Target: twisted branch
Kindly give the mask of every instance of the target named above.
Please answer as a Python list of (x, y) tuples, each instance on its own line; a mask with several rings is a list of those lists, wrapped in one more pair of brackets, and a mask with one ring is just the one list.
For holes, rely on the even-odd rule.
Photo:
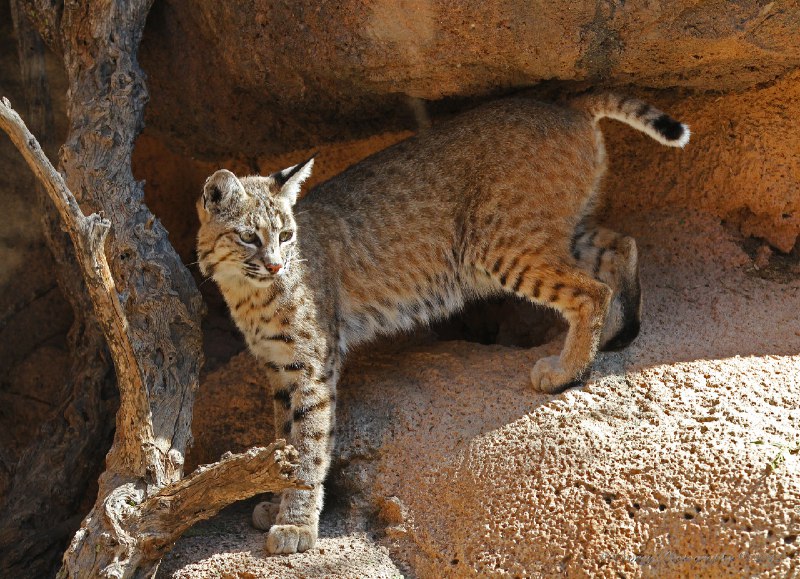
[(43, 186), (56, 207), (76, 250), (77, 258), (95, 310), (112, 354), (117, 372), (121, 410), (118, 414), (117, 430), (111, 454), (117, 452), (125, 455), (130, 477), (138, 477), (154, 459), (148, 455), (155, 452), (152, 442), (153, 434), (149, 405), (134, 351), (127, 333), (128, 323), (122, 310), (104, 251), (104, 242), (110, 228), (110, 222), (95, 213), (85, 216), (61, 175), (50, 162), (36, 139), (4, 96), (0, 102), (0, 126), (9, 136)]
[[(231, 503), (265, 492), (277, 492), (287, 488), (306, 489), (311, 488), (296, 478), (297, 452), (280, 439), (267, 448), (254, 448), (244, 453), (226, 456), (219, 462), (201, 467), (188, 477), (165, 485), (147, 478), (161, 464), (161, 456), (153, 442), (153, 429), (147, 392), (128, 333), (128, 323), (121, 306), (103, 248), (111, 224), (96, 213), (85, 217), (72, 193), (7, 99), (0, 100), (0, 126), (11, 138), (53, 201), (76, 248), (77, 257), (96, 313), (109, 344), (116, 366), (121, 399), (115, 444), (109, 453), (108, 462), (115, 465), (115, 470), (106, 472), (108, 493), (100, 498), (76, 535), (66, 555), (59, 577), (113, 576), (130, 577), (154, 569), (161, 557), (190, 526), (212, 516)], [(103, 544), (97, 543), (91, 537), (103, 537)]]

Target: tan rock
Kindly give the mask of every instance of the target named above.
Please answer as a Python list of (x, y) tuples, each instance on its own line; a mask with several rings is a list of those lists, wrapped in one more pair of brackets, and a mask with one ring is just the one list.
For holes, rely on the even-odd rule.
[(407, 96), (436, 101), (445, 97), (477, 97), (532, 86), (543, 80), (582, 81), (608, 85), (634, 84), (644, 87), (687, 87), (702, 90), (740, 90), (775, 79), (800, 64), (800, 8), (796, 2), (657, 0), (642, 2), (464, 0), (458, 3), (429, 0), (347, 0), (330, 3), (303, 1), (280, 3), (256, 0), (233, 3), (205, 0), (189, 3), (172, 0), (154, 6), (141, 48), (141, 60), (147, 72), (152, 99), (148, 111), (148, 122), (190, 146), (192, 153), (220, 158), (235, 152), (254, 156), (316, 146), (322, 142), (359, 138), (383, 131), (413, 128), (414, 113), (408, 105)]
[(328, 514), (321, 519), (320, 538), (315, 547), (307, 552), (285, 556), (267, 556), (264, 550), (264, 533), (249, 526), (253, 500), (230, 508), (218, 516), (194, 528), (182, 538), (177, 549), (168, 554), (161, 563), (157, 578), (188, 579), (254, 579), (295, 578), (300, 579), (347, 578), (392, 579), (401, 578), (402, 572), (392, 561), (386, 548), (375, 544), (365, 532), (345, 528), (341, 523), (341, 515), (337, 518)]
[(625, 213), (646, 211), (654, 207), (673, 208), (696, 208), (728, 221), (745, 235), (762, 237), (784, 252), (791, 251), (800, 232), (800, 133), (797, 129), (797, 120), (800, 116), (800, 72), (794, 72), (766, 87), (722, 95), (652, 95), (661, 107), (690, 125), (693, 133), (691, 142), (683, 151), (665, 151), (617, 123), (607, 122), (603, 128), (607, 138), (610, 166), (604, 189), (612, 211)]
[[(400, 567), (419, 577), (466, 576), (645, 576), (741, 576), (786, 577), (800, 574), (800, 455), (790, 449), (800, 438), (800, 280), (790, 276), (783, 280), (758, 278), (749, 258), (713, 219), (698, 213), (652, 212), (618, 226), (639, 239), (645, 297), (642, 336), (623, 353), (601, 354), (588, 385), (557, 396), (537, 395), (528, 386), (528, 370), (539, 356), (559, 349), (557, 341), (533, 350), (450, 342), (368, 352), (350, 359), (340, 391), (338, 447), (331, 494), (351, 505), (350, 523), (383, 528), (382, 541)], [(212, 382), (223, 389), (223, 373), (258, 374), (251, 357), (238, 357)], [(264, 416), (235, 416), (242, 429), (260, 433)], [(212, 414), (199, 397), (197, 413)], [(785, 460), (774, 469), (769, 466), (779, 454)], [(175, 548), (178, 555), (186, 549), (184, 540)]]

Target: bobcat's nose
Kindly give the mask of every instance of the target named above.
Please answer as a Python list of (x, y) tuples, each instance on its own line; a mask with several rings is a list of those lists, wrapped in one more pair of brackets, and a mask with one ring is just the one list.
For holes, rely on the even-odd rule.
[(267, 263), (269, 264), (265, 264), (266, 269), (272, 274), (276, 274), (283, 268), (282, 264), (274, 263)]

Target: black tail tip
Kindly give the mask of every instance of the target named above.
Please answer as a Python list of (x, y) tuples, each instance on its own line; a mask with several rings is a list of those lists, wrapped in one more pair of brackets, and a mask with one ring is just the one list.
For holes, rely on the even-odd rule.
[(679, 141), (684, 138), (685, 128), (683, 124), (666, 114), (663, 114), (653, 121), (652, 125), (654, 129), (668, 141)]

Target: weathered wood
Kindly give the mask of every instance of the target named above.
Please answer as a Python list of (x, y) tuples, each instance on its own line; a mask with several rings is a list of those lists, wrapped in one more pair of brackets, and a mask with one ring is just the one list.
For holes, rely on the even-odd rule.
[[(42, 220), (45, 242), (53, 256), (55, 277), (62, 294), (71, 305), (73, 320), (68, 337), (70, 367), (61, 390), (52, 402), (56, 411), (22, 453), (14, 468), (12, 478), (0, 512), (0, 577), (51, 577), (59, 565), (64, 548), (79, 526), (83, 513), (77, 514), (102, 469), (103, 459), (111, 443), (116, 397), (112, 395), (115, 381), (112, 365), (102, 332), (92, 311), (92, 305), (76, 260), (73, 246), (61, 227), (59, 214), (40, 184), (36, 189), (36, 208)], [(54, 140), (54, 118), (46, 70), (44, 45), (38, 32), (31, 23), (23, 6), (26, 0), (11, 0), (10, 7), (17, 40), (21, 77), (30, 129), (38, 135), (44, 151), (51, 155), (57, 152), (59, 143)]]
[(185, 479), (162, 485), (152, 477), (163, 460), (155, 445), (147, 394), (128, 335), (129, 325), (120, 304), (103, 248), (110, 223), (95, 213), (85, 216), (61, 176), (51, 165), (37, 142), (6, 98), (0, 101), (0, 126), (11, 138), (56, 205), (77, 251), (78, 260), (94, 306), (114, 358), (121, 394), (115, 445), (108, 454), (105, 491), (102, 486), (97, 502), (77, 533), (65, 555), (59, 577), (129, 577), (148, 576), (155, 571), (161, 556), (190, 525), (211, 516), (230, 503), (264, 492), (295, 488), (309, 488), (295, 477), (298, 455), (281, 440), (266, 449), (261, 448), (223, 458), (220, 462), (202, 467)]
[(288, 487), (309, 489), (310, 487), (299, 482), (294, 475), (298, 459), (297, 451), (280, 439), (267, 448), (255, 447), (242, 454), (229, 454), (216, 463), (201, 466), (189, 476), (163, 488), (155, 495), (142, 502), (138, 509), (139, 525), (131, 525), (133, 535), (139, 539), (142, 551), (149, 554), (151, 559), (157, 561), (176, 540), (191, 526), (214, 515), (234, 501), (243, 500), (264, 492), (279, 492)]
[(111, 223), (95, 213), (85, 217), (61, 175), (50, 163), (38, 143), (6, 98), (0, 100), (0, 127), (7, 133), (53, 201), (76, 248), (78, 260), (97, 315), (112, 353), (116, 368), (121, 400), (114, 446), (108, 456), (116, 452), (124, 457), (115, 474), (124, 477), (143, 477), (152, 464), (157, 463), (161, 458), (154, 456), (153, 434), (146, 388), (141, 377), (136, 357), (126, 331), (128, 324), (119, 301), (103, 247)]
[(163, 486), (181, 478), (186, 443), (190, 440), (191, 413), (202, 359), (200, 321), (202, 302), (191, 275), (169, 243), (166, 230), (143, 203), (143, 186), (133, 178), (130, 161), (135, 139), (143, 125), (143, 111), (147, 96), (143, 76), (135, 57), (151, 0), (98, 0), (79, 2), (65, 2), (61, 19), (61, 41), (69, 83), (68, 114), (71, 128), (60, 157), (67, 184), (83, 207), (101, 211), (114, 226), (106, 248), (120, 302), (129, 323), (127, 332), (149, 402), (154, 446), (148, 450), (159, 457), (153, 462), (131, 462), (129, 453), (120, 445), (125, 429), (135, 429), (129, 417), (118, 417), (117, 438), (107, 461), (107, 471), (100, 481), (100, 494), (106, 494), (125, 479), (111, 473), (124, 473), (144, 477), (148, 485)]
[[(65, 556), (65, 564), (58, 577), (146, 577), (154, 574), (161, 558), (189, 527), (218, 513), (221, 509), (235, 501), (245, 499), (264, 492), (278, 492), (286, 488), (309, 488), (296, 479), (294, 474), (298, 463), (297, 452), (283, 440), (278, 440), (267, 448), (254, 448), (242, 454), (229, 455), (216, 463), (199, 467), (192, 475), (165, 487), (148, 497), (143, 487), (132, 484), (119, 486), (105, 498), (102, 510), (95, 509), (86, 520)], [(93, 537), (92, 542), (84, 537)]]
[(26, 14), (31, 23), (35, 26), (45, 43), (54, 51), (59, 52), (61, 47), (60, 24), (61, 16), (63, 8), (63, 2), (56, 0), (15, 0), (17, 6), (23, 10)]

